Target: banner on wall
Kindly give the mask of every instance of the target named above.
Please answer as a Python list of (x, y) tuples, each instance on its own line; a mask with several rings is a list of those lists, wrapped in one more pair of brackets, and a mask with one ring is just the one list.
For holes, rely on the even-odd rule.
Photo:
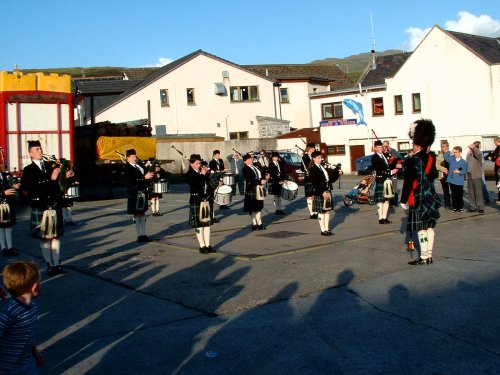
[(357, 120), (355, 119), (348, 119), (344, 120), (328, 120), (320, 121), (319, 126), (320, 124), (320, 127), (332, 126), (351, 125), (355, 125), (357, 124)]

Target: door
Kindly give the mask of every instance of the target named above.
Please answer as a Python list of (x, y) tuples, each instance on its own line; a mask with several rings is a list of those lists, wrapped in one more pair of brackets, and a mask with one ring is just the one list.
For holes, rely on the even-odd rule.
[(350, 153), (350, 157), (351, 171), (354, 172), (356, 171), (356, 167), (355, 162), (356, 159), (365, 155), (365, 149), (364, 145), (351, 145), (350, 147), (349, 145)]

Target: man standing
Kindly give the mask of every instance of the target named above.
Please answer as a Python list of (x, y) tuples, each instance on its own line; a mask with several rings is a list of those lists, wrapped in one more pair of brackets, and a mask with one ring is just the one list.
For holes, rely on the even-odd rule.
[[(28, 150), (32, 163), (27, 166), (23, 169), (23, 175), (21, 181), (21, 187), (26, 193), (30, 201), (31, 211), (31, 223), (30, 227), (32, 236), (40, 239), (40, 247), (47, 266), (46, 273), (50, 276), (65, 273), (62, 268), (60, 257), (61, 244), (59, 239), (64, 233), (63, 216), (62, 211), (63, 195), (58, 182), (59, 175), (61, 171), (61, 166), (56, 159), (48, 163), (43, 160), (43, 151), (40, 143), (37, 139), (36, 141), (28, 141)], [(66, 179), (74, 176), (73, 171), (69, 170), (65, 172)]]
[(230, 165), (230, 171), (234, 176), (235, 185), (231, 186), (233, 190), (232, 194), (236, 196), (236, 186), (238, 189), (239, 195), (244, 195), (244, 179), (242, 171), (244, 165), (243, 160), (241, 156), (238, 152), (234, 151), (233, 155), (228, 156), (228, 160)]
[(302, 169), (305, 174), (304, 185), (305, 194), (307, 205), (310, 215), (310, 219), (318, 219), (318, 212), (314, 212), (313, 207), (314, 194), (314, 190), (310, 175), (309, 174), (309, 168), (311, 167), (312, 159), (311, 155), (315, 150), (315, 143), (307, 143), (302, 158)]
[(146, 234), (146, 221), (145, 214), (148, 209), (148, 196), (147, 188), (149, 184), (149, 180), (153, 179), (154, 173), (145, 171), (145, 167), (139, 164), (135, 149), (130, 149), (126, 151), (126, 160), (125, 173), (127, 180), (127, 211), (129, 214), (133, 214), (134, 218), (137, 237), (137, 242), (147, 242), (151, 241)]
[[(213, 153), (213, 157), (211, 161), (209, 162), (208, 167), (210, 168), (211, 172), (211, 173), (215, 173), (218, 180), (222, 180), (224, 172), (225, 172), (224, 163), (222, 159), (220, 157), (220, 150), (214, 150)], [(220, 205), (220, 209), (228, 209), (230, 208), (226, 205)]]
[(271, 161), (269, 165), (269, 173), (270, 177), (269, 182), (269, 187), (270, 192), (274, 195), (275, 215), (282, 215), (286, 213), (282, 210), (281, 193), (282, 189), (282, 185), (285, 180), (284, 175), (284, 166), (282, 161), (278, 152), (272, 152)]
[(469, 212), (474, 212), (479, 211), (479, 213), (484, 213), (484, 207), (483, 184), (482, 180), (483, 174), (483, 167), (482, 163), (483, 157), (480, 148), (480, 142), (476, 140), (473, 144), (469, 145), (469, 151), (466, 158), (467, 164), (467, 184), (469, 200)]
[(375, 186), (374, 200), (378, 205), (378, 210), (379, 224), (388, 224), (392, 223), (388, 218), (388, 214), (390, 203), (390, 198), (386, 197), (384, 190), (385, 181), (388, 180), (392, 181), (392, 176), (397, 174), (398, 170), (395, 168), (391, 169), (385, 154), (383, 152), (383, 145), (382, 141), (378, 140), (374, 142), (375, 153), (373, 155), (371, 160), (373, 168), (375, 172), (376, 188)]
[[(401, 170), (402, 166), (402, 157), (400, 153), (395, 149), (390, 147), (390, 144), (388, 140), (384, 140), (383, 145), (384, 153), (388, 161), (390, 169), (396, 169)], [(392, 180), (394, 192), (394, 197), (392, 198), (392, 202), (393, 206), (398, 206), (399, 202), (397, 186), (397, 173), (392, 176)]]
[(446, 141), (441, 141), (441, 150), (438, 154), (436, 158), (436, 167), (439, 175), (439, 179), (442, 187), (444, 200), (444, 209), (451, 209), (450, 190), (449, 185), (447, 181), (449, 167), (449, 163), (444, 159), (444, 154), (449, 154), (449, 143)]
[(497, 185), (496, 185), (498, 189), (498, 199), (496, 200), (496, 204), (500, 204), (500, 179), (499, 175), (500, 165), (500, 137), (495, 137), (494, 141), (495, 147), (496, 145), (495, 149), (490, 157), (491, 160), (494, 164), (495, 180)]
[(253, 165), (253, 158), (250, 154), (246, 154), (243, 158), (244, 163), (243, 172), (245, 180), (245, 186), (244, 211), (249, 213), (252, 220), (252, 224), (251, 228), (253, 231), (267, 229), (262, 223), (261, 211), (264, 205), (264, 194), (262, 186), (266, 184), (266, 180), (259, 169)]

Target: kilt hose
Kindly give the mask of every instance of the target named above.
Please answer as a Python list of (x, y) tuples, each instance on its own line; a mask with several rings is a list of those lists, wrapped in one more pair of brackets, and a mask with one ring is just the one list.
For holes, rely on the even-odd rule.
[[(31, 236), (35, 238), (41, 238), (40, 225), (42, 221), (42, 218), (44, 210), (37, 208), (32, 208), (31, 212), (30, 229)], [(64, 227), (62, 209), (60, 208), (56, 208), (56, 238), (62, 236), (64, 233)]]

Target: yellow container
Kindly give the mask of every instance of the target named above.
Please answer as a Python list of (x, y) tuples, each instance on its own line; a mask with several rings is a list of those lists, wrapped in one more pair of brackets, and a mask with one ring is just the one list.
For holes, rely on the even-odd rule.
[(36, 90), (41, 91), (60, 92), (71, 93), (71, 79), (70, 75), (59, 75), (55, 73), (50, 73), (52, 74), (47, 75), (43, 73), (35, 73), (37, 78), (37, 85)]
[(17, 72), (11, 73), (4, 71), (0, 71), (0, 91), (31, 91), (36, 90), (37, 84), (37, 80), (36, 75), (32, 74), (28, 74), (24, 75), (22, 72)]

